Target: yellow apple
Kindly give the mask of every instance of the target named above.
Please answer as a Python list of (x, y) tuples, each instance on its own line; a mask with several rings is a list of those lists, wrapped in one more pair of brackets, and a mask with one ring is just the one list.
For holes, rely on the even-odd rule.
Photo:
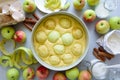
[(85, 5), (85, 0), (73, 0), (73, 4), (75, 9), (78, 10), (82, 10)]

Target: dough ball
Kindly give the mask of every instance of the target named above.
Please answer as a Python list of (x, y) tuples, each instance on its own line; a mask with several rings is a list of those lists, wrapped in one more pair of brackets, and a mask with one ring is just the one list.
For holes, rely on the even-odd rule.
[(61, 18), (59, 22), (60, 26), (66, 29), (70, 28), (72, 26), (71, 22), (72, 24), (71, 20), (70, 20), (67, 18)]
[(71, 54), (64, 54), (63, 57), (63, 62), (66, 64), (70, 64), (71, 62), (72, 64), (73, 58)]
[(62, 35), (62, 40), (64, 45), (68, 46), (72, 44), (73, 40), (73, 36), (69, 33), (65, 33), (67, 34)]
[(48, 36), (48, 40), (53, 43), (54, 43), (59, 39), (60, 35), (60, 33), (56, 31), (51, 31), (53, 32), (50, 32)]
[(52, 19), (48, 19), (44, 24), (45, 28), (51, 30), (53, 30), (56, 26), (56, 24), (54, 20)]
[(40, 31), (38, 31), (35, 36), (36, 37), (36, 41), (40, 43), (44, 43), (46, 41), (47, 37), (48, 36), (44, 33), (46, 32)]
[(75, 39), (79, 39), (83, 36), (83, 32), (79, 29), (75, 29), (75, 31), (74, 29), (72, 33), (73, 35), (73, 36)]
[(82, 45), (80, 44), (74, 44), (71, 50), (74, 55), (77, 56), (81, 55), (82, 53)]
[(54, 52), (59, 55), (63, 54), (64, 52), (64, 46), (62, 45), (55, 45), (54, 48)]
[(39, 46), (38, 49), (38, 54), (41, 56), (39, 57), (44, 57), (44, 58), (48, 57), (49, 53), (48, 50), (46, 46), (42, 45), (43, 46)]
[(59, 57), (58, 57), (54, 55), (49, 57), (49, 61), (52, 65), (56, 65), (60, 63), (60, 61)]

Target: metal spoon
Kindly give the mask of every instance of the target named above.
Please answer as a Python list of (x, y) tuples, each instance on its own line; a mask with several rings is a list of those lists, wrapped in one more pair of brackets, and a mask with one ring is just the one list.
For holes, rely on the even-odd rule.
[(120, 64), (115, 64), (117, 65), (111, 65), (105, 67), (107, 68), (120, 68)]

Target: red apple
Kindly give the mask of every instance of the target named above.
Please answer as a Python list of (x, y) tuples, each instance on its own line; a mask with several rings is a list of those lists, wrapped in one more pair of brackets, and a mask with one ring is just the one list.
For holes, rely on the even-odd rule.
[(96, 16), (96, 14), (94, 10), (90, 9), (88, 10), (86, 10), (83, 15), (83, 19), (87, 22), (91, 22), (95, 20)]
[(53, 79), (54, 80), (67, 80), (66, 76), (62, 73), (60, 72), (58, 72), (54, 74)]
[(49, 74), (49, 70), (45, 67), (44, 66), (40, 66), (40, 68), (39, 66), (36, 72), (36, 76), (40, 79), (46, 79), (47, 78)]
[(34, 78), (35, 74), (33, 69), (29, 67), (27, 68), (23, 71), (23, 76), (24, 80), (32, 80)]
[(110, 25), (109, 25), (108, 21), (104, 20), (100, 20), (100, 21), (96, 23), (96, 30), (99, 34), (103, 34), (107, 33), (110, 29)]
[(79, 75), (78, 80), (91, 80), (91, 74), (86, 70), (82, 70), (84, 71), (81, 71)]
[(73, 0), (73, 4), (75, 9), (78, 10), (82, 10), (85, 5), (85, 0)]
[(24, 31), (18, 30), (20, 31), (16, 31), (14, 35), (14, 40), (17, 42), (25, 42), (26, 38), (26, 35)]

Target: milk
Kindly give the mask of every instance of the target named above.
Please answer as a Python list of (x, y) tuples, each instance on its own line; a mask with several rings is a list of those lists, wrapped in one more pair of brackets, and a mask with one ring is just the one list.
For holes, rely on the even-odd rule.
[(91, 70), (93, 76), (97, 79), (105, 79), (106, 77), (107, 72), (107, 68), (105, 67), (106, 65), (105, 64), (101, 62), (96, 62), (98, 63), (94, 64)]
[(100, 3), (95, 9), (95, 14), (96, 12), (97, 17), (101, 18), (105, 18), (109, 16), (110, 12), (104, 7), (104, 3)]
[(109, 16), (110, 12), (116, 9), (118, 5), (118, 0), (105, 0), (99, 4), (95, 9), (95, 10), (97, 17), (102, 18), (107, 18)]
[(90, 63), (89, 69), (92, 75), (95, 79), (101, 80), (106, 79), (106, 77), (108, 70), (106, 67), (106, 64), (97, 59), (95, 59), (91, 61), (90, 61), (89, 65)]

